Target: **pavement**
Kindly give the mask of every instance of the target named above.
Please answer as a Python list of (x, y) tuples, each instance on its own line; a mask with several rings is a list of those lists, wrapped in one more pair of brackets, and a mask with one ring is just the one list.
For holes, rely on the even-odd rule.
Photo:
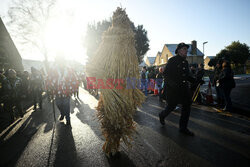
[(225, 113), (218, 111), (214, 108), (205, 106), (193, 105), (190, 117), (189, 125), (189, 129), (195, 133), (194, 137), (185, 136), (179, 133), (178, 128), (178, 124), (180, 116), (180, 109), (175, 110), (167, 117), (165, 126), (160, 125), (158, 117), (158, 113), (164, 109), (164, 104), (158, 102), (157, 97), (150, 95), (142, 106), (137, 110), (134, 118), (137, 130), (133, 138), (131, 149), (122, 144), (120, 149), (121, 157), (117, 159), (109, 159), (103, 154), (102, 147), (104, 140), (100, 128), (100, 124), (97, 119), (95, 107), (98, 101), (85, 90), (80, 89), (80, 100), (71, 99), (71, 121), (72, 127), (65, 126), (65, 122), (58, 122), (59, 112), (57, 108), (55, 114), (57, 120), (55, 123), (53, 113), (53, 104), (44, 99), (43, 110), (35, 111), (31, 108), (23, 118), (17, 120), (0, 134), (0, 166), (43, 166), (98, 166), (102, 167), (115, 166), (161, 167), (166, 166), (214, 166), (249, 166), (250, 158), (250, 122), (249, 118), (230, 113)]

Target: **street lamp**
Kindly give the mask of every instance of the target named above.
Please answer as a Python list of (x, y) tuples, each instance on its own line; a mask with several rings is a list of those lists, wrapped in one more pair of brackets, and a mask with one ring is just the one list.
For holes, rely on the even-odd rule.
[(208, 44), (208, 41), (204, 42), (203, 43), (203, 54), (205, 57), (204, 50), (204, 46), (207, 42)]

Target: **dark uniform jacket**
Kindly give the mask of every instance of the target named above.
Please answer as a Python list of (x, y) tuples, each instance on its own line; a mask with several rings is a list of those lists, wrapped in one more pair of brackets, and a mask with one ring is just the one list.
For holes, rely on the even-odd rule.
[(188, 81), (191, 82), (195, 82), (195, 80), (190, 74), (188, 62), (186, 59), (178, 55), (175, 56), (169, 59), (164, 71), (164, 88), (166, 91), (166, 99), (169, 104), (191, 104), (191, 95)]

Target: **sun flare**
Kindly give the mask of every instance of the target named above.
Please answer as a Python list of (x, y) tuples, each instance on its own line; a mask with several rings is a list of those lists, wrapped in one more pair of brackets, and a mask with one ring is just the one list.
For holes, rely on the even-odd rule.
[(57, 56), (63, 56), (68, 59), (73, 60), (80, 62), (84, 64), (85, 63), (87, 58), (85, 49), (84, 48), (83, 43), (83, 39), (85, 28), (86, 27), (81, 24), (81, 22), (85, 22), (83, 20), (79, 20), (74, 14), (71, 14), (67, 13), (56, 17), (51, 17), (49, 21), (47, 23), (45, 28), (44, 29), (43, 37), (45, 42), (45, 44), (49, 51), (49, 58), (53, 58)]

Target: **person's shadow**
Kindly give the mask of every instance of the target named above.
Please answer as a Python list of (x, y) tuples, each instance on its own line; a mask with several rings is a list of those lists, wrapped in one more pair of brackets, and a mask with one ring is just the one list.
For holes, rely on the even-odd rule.
[(64, 123), (61, 122), (56, 124), (56, 142), (57, 146), (54, 164), (53, 166), (77, 166), (78, 161), (77, 160), (77, 154), (74, 139), (72, 134), (71, 127), (64, 124)]
[[(19, 120), (13, 124), (10, 128), (1, 135), (0, 140), (0, 148), (1, 146), (0, 153), (1, 158), (0, 162), (0, 166), (15, 166), (19, 158), (22, 154), (28, 144), (32, 139), (32, 138), (37, 132), (40, 126), (40, 125), (45, 124), (45, 127), (44, 132), (47, 132), (53, 129), (53, 120), (51, 115), (54, 114), (49, 110), (51, 110), (49, 105), (48, 104), (46, 109), (37, 111), (33, 111), (27, 118), (22, 118), (27, 120), (21, 122), (21, 120)], [(20, 128), (9, 138), (5, 141), (5, 137), (9, 135), (16, 126), (20, 123), (21, 123)], [(43, 102), (47, 104), (47, 101)]]
[[(77, 107), (79, 111), (76, 115), (79, 120), (83, 123), (88, 125), (98, 137), (100, 139), (104, 142), (103, 143), (105, 142), (105, 139), (101, 132), (100, 123), (98, 120), (97, 115), (97, 111), (94, 109), (90, 108), (90, 106), (82, 101), (83, 100), (78, 99), (76, 103), (75, 107)], [(135, 166), (133, 162), (124, 151), (123, 152), (121, 148), (120, 155), (120, 156), (116, 158), (109, 158), (107, 157), (108, 162), (111, 167), (131, 167)], [(106, 157), (104, 153), (102, 155)]]
[(111, 158), (113, 157), (108, 158), (108, 162), (110, 166), (111, 167), (135, 167), (135, 165), (132, 160), (130, 160), (128, 156), (122, 151), (121, 150), (119, 157), (117, 158)]

